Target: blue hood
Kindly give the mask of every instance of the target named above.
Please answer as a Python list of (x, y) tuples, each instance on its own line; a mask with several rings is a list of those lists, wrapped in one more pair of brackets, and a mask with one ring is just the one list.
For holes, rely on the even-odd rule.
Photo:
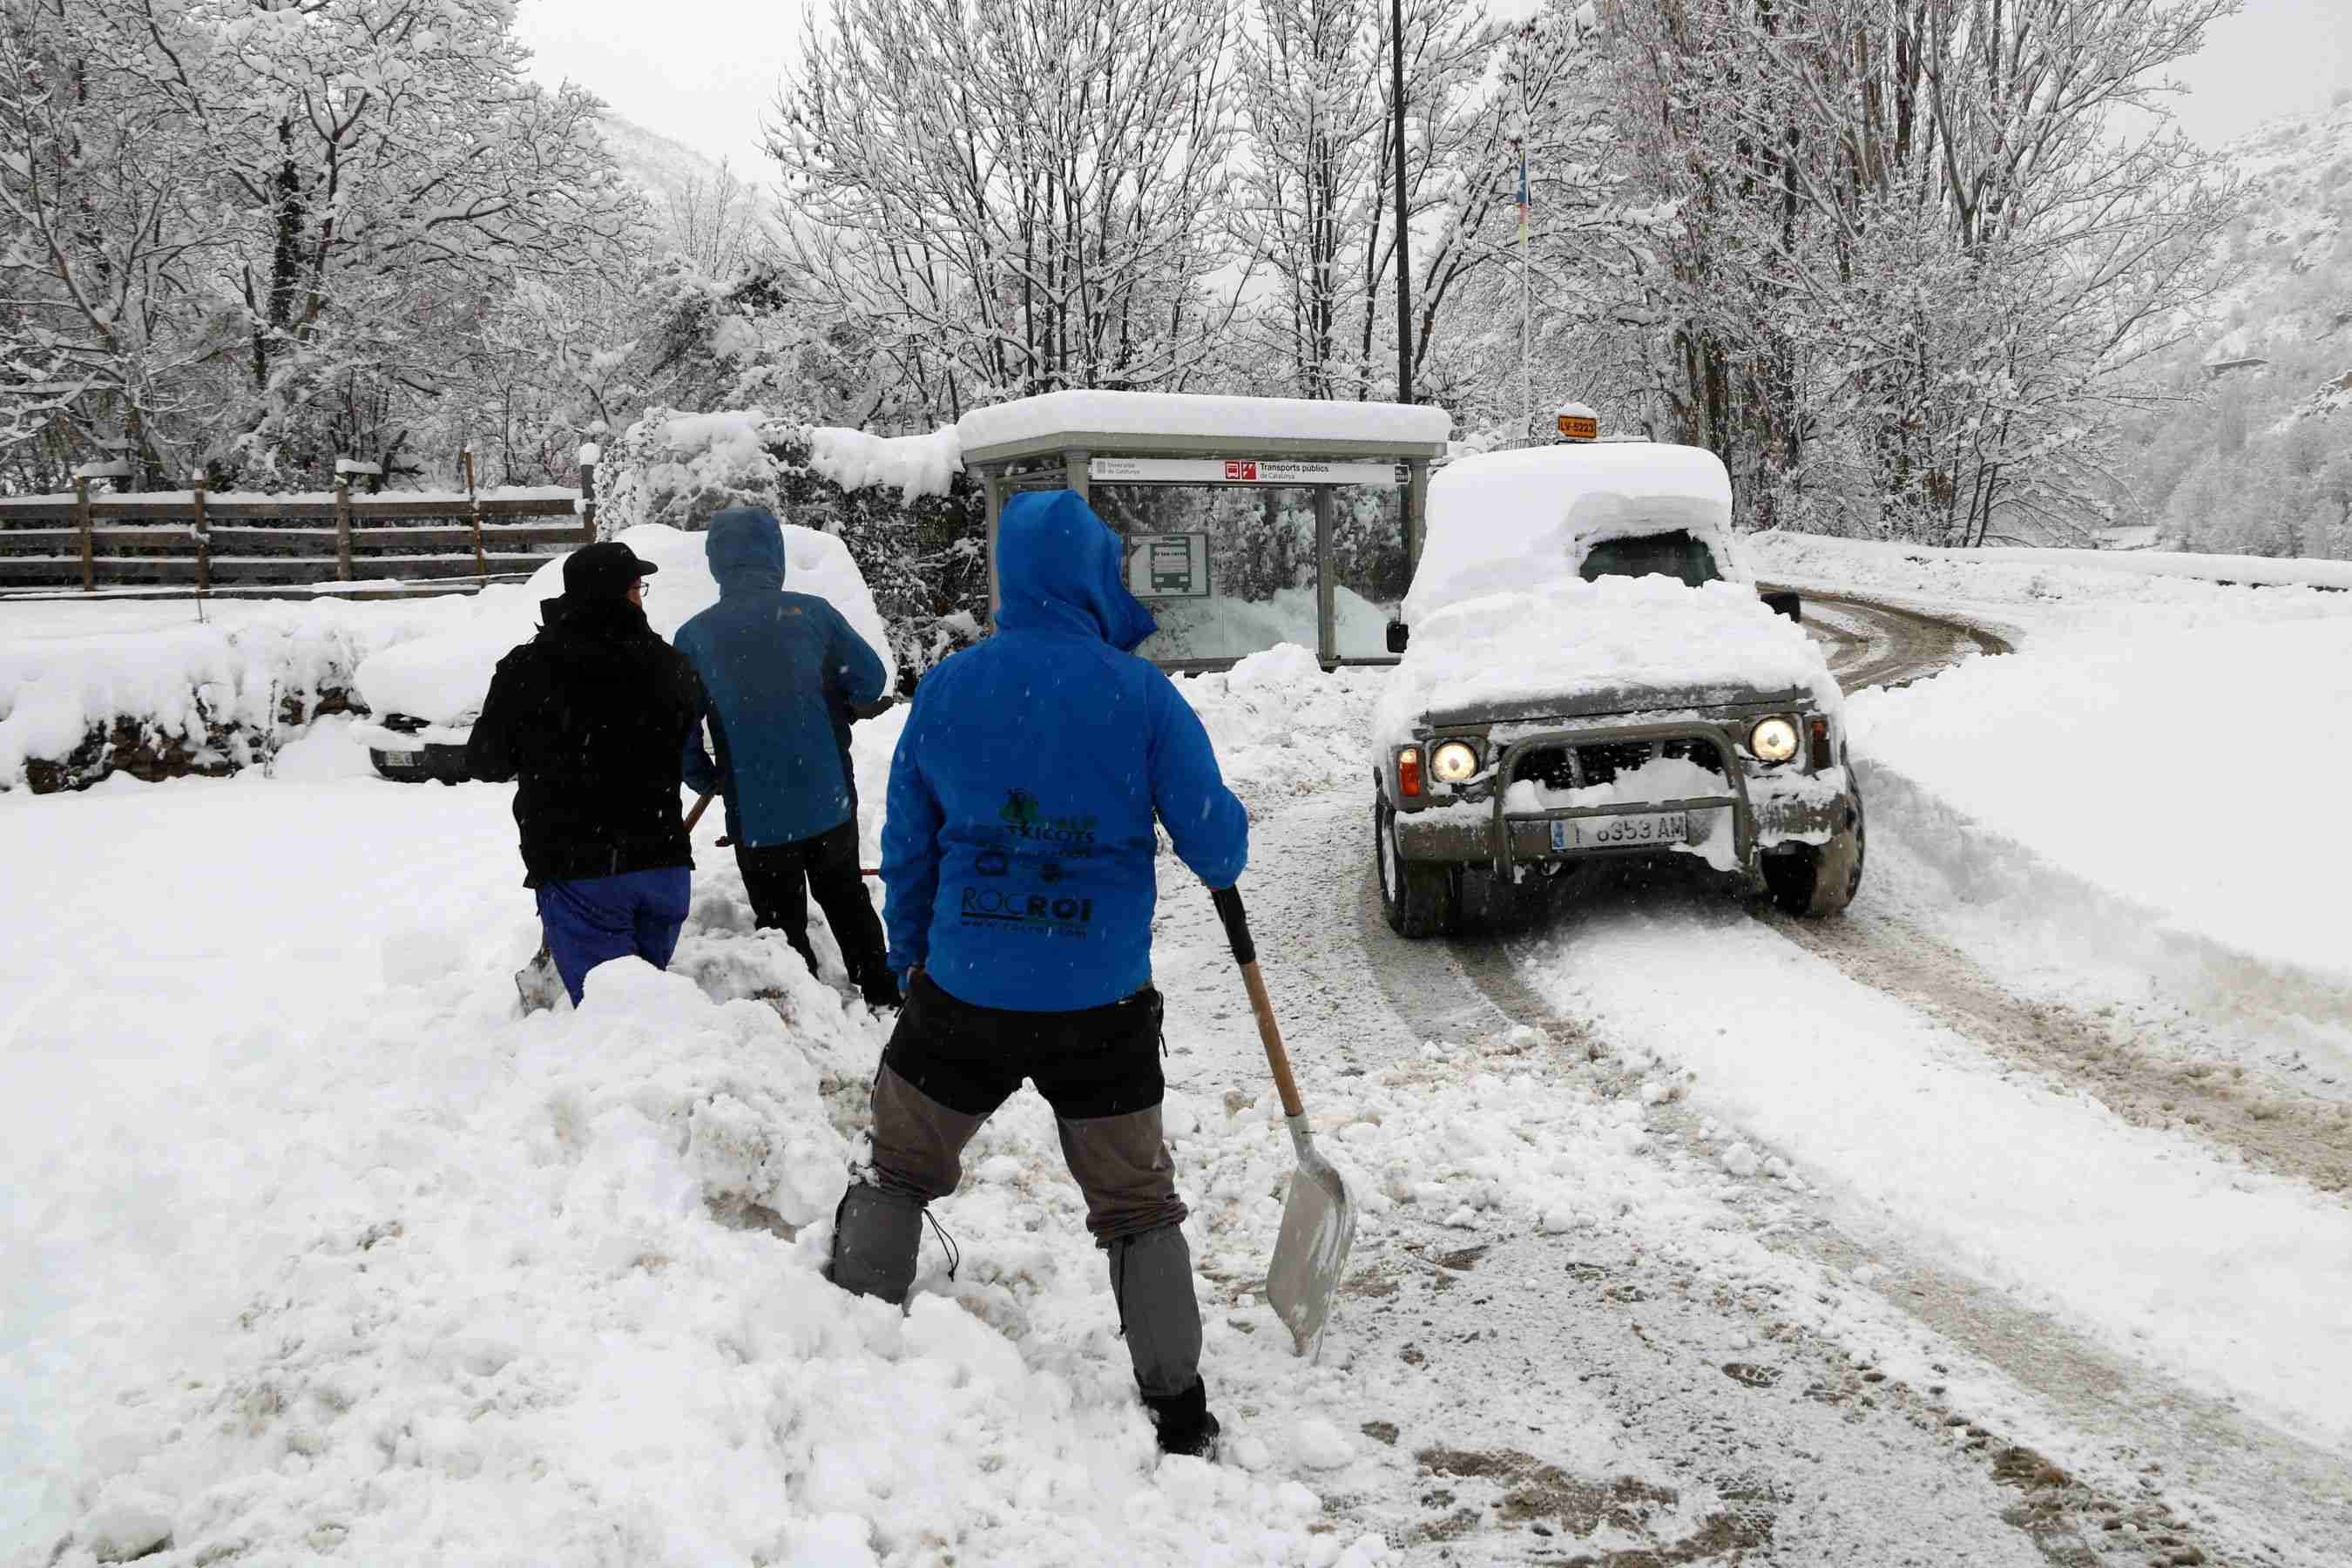
[(765, 510), (740, 508), (719, 512), (712, 519), (707, 533), (706, 552), (709, 566), (724, 596), (741, 594), (781, 593), (786, 574), (786, 558), (779, 521)]
[[(1154, 617), (1122, 583), (1123, 550), (1120, 541), (1076, 492), (1063, 489), (1018, 493), (1005, 503), (999, 521), (996, 557), (1001, 604), (995, 619), (1000, 628), (1047, 630), (1097, 637), (1123, 652), (1130, 652), (1158, 628)], [(714, 569), (718, 523), (713, 521)]]

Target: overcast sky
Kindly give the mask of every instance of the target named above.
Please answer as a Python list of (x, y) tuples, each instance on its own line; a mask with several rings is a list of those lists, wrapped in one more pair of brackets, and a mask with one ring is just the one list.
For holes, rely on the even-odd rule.
[[(520, 29), (537, 54), (540, 73), (551, 82), (571, 78), (594, 91), (625, 117), (715, 157), (731, 158), (741, 172), (764, 175), (767, 166), (759, 151), (759, 122), (773, 100), (781, 68), (799, 36), (803, 0), (521, 0)], [(2336, 89), (2352, 87), (2352, 0), (2249, 0), (2242, 13), (2215, 26), (2205, 51), (2184, 65), (2179, 77), (2192, 90), (2177, 100), (2180, 122), (2190, 134), (2208, 142), (2225, 142), (2272, 118), (2326, 107)]]

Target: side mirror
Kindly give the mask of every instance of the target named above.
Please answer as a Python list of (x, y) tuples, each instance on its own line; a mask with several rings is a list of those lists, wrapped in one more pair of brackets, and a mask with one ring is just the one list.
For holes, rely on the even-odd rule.
[(1802, 620), (1801, 595), (1795, 590), (1759, 590), (1759, 597), (1771, 611), (1801, 624)]
[(1386, 645), (1388, 652), (1392, 655), (1402, 655), (1406, 650), (1409, 640), (1409, 627), (1402, 620), (1391, 620), (1386, 626)]

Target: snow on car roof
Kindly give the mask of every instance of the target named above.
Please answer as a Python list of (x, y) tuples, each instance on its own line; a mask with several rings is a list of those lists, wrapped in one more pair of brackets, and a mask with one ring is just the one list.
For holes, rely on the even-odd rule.
[(1681, 530), (1708, 544), (1724, 576), (1735, 582), (1748, 580), (1731, 543), (1729, 478), (1719, 458), (1706, 449), (1668, 443), (1562, 444), (1458, 458), (1432, 476), (1423, 551), (1404, 605), (1404, 618), (1412, 623), (1452, 603), (1558, 578), (1573, 579), (1591, 544), (1609, 539)]
[[(362, 662), (353, 675), (364, 701), (378, 715), (394, 712), (440, 724), (465, 725), (478, 713), (498, 661), (512, 647), (536, 636), (541, 602), (562, 594), (562, 572), (568, 552), (541, 567), (525, 586), (486, 589), (475, 601), (479, 612), (463, 626), (383, 650)], [(666, 638), (673, 638), (684, 622), (717, 602), (719, 589), (706, 563), (706, 533), (643, 523), (619, 531), (614, 538), (656, 567), (644, 606), (649, 626)], [(885, 624), (848, 550), (836, 537), (788, 522), (782, 528), (787, 561), (786, 591), (815, 595), (832, 604), (890, 668), (896, 667)]]
[(1843, 700), (1820, 648), (1795, 621), (1773, 613), (1748, 584), (1721, 581), (1693, 588), (1662, 575), (1582, 580), (1573, 576), (1448, 605), (1412, 625), (1408, 652), (1384, 691), (1374, 720), (1378, 752), (1408, 740), (1425, 715), (1494, 705), (1556, 702), (1562, 712), (1585, 697), (1606, 692), (1717, 692), (1727, 701), (1752, 694), (1806, 690), (1822, 711), (1836, 711)]
[(1441, 407), (1385, 403), (1084, 390), (1052, 393), (972, 410), (962, 416), (956, 427), (967, 454), (1078, 433), (1163, 438), (1174, 437), (1231, 442), (1272, 441), (1387, 446), (1402, 455), (1438, 455), (1453, 429), (1451, 416)]

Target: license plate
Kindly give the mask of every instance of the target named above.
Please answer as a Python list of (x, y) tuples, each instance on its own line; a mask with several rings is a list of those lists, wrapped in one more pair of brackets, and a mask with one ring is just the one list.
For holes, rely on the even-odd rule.
[(390, 766), (416, 766), (422, 764), (424, 752), (413, 751), (386, 751), (382, 753), (385, 763)]
[(1688, 837), (1688, 814), (1685, 811), (1661, 812), (1555, 820), (1550, 824), (1552, 848), (1557, 851), (1588, 848), (1633, 847), (1682, 844)]

